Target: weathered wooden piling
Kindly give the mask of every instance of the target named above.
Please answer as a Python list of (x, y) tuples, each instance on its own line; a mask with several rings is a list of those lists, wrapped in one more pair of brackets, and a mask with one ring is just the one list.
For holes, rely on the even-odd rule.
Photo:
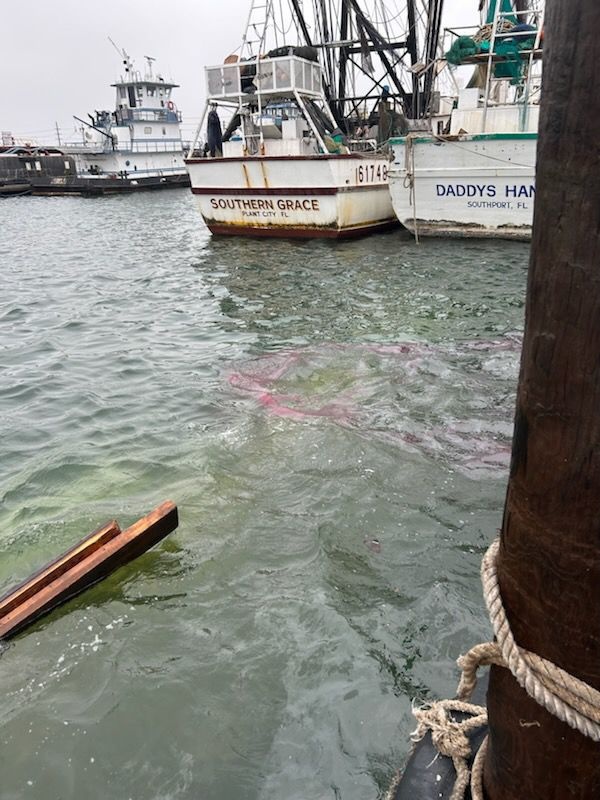
[[(537, 191), (527, 297), (525, 333), (517, 400), (512, 462), (502, 527), (498, 569), (500, 587), (511, 628), (519, 645), (549, 660), (600, 690), (600, 148), (598, 142), (600, 102), (597, 79), (600, 56), (600, 3), (596, 0), (548, 0), (544, 41), (544, 81), (537, 165)], [(523, 691), (507, 669), (492, 667), (488, 697), (490, 741), (484, 772), (484, 788), (488, 800), (597, 800), (600, 796), (600, 746), (549, 714)]]

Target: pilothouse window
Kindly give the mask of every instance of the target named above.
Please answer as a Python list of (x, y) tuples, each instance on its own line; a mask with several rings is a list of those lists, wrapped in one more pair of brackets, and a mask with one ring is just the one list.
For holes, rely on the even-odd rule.
[(154, 97), (155, 95), (155, 88), (153, 87), (147, 87), (147, 95), (150, 97)]

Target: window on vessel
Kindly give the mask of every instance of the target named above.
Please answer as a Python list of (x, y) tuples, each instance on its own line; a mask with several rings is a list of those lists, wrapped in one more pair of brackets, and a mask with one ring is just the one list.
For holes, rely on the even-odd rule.
[(207, 69), (208, 92), (212, 95), (218, 95), (222, 94), (223, 88), (223, 80), (221, 70), (219, 67), (214, 69)]
[(64, 161), (64, 167), (66, 171), (70, 170), (70, 162), (67, 160)]
[(319, 92), (321, 88), (321, 76), (319, 66), (313, 63), (312, 68), (312, 90), (315, 92)]
[(306, 62), (303, 63), (304, 69), (304, 78), (302, 88), (308, 90), (312, 90), (312, 68), (310, 64)]
[(155, 95), (155, 88), (153, 87), (147, 87), (147, 95), (150, 97), (154, 97)]
[(39, 161), (35, 161), (35, 168), (37, 171), (41, 171), (42, 169), (41, 162)]
[(25, 162), (25, 166), (26, 170), (32, 171), (31, 170), (32, 168), (32, 164), (29, 162)]
[(273, 62), (266, 61), (261, 63), (261, 73), (257, 75), (255, 80), (257, 83), (259, 88), (265, 91), (273, 90)]
[(143, 96), (143, 87), (137, 87), (136, 92), (137, 90), (137, 96), (140, 98), (144, 97)]
[(286, 59), (287, 60), (278, 60), (275, 62), (276, 66), (275, 75), (277, 88), (285, 88), (290, 86), (290, 61)]
[(121, 86), (120, 88), (119, 86), (119, 93), (121, 98), (125, 98), (127, 93), (126, 91), (126, 87), (125, 86)]
[(148, 135), (152, 134), (152, 127), (148, 126), (145, 126), (144, 129), (144, 134)]

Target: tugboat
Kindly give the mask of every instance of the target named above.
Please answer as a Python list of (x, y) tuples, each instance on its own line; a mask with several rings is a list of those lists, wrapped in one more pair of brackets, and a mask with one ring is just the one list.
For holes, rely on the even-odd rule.
[[(422, 98), (422, 88), (402, 60), (417, 61), (413, 40), (415, 1), (409, 2), (414, 18), (389, 3), (376, 3), (382, 13), (369, 18), (356, 0), (309, 4), (289, 0), (289, 6), (261, 0), (252, 2), (239, 54), (228, 56), (223, 65), (206, 67), (207, 105), (186, 163), (201, 215), (213, 234), (309, 237), (346, 237), (381, 230), (396, 224), (388, 188), (389, 155), (384, 145), (390, 134), (404, 131), (407, 116)], [(221, 134), (220, 117), (224, 110), (232, 116), (226, 130)], [(205, 119), (208, 124), (204, 149), (200, 139)], [(284, 29), (287, 33), (285, 42), (277, 38)], [(312, 4), (312, 17), (306, 19)]]
[(34, 195), (74, 194), (81, 195), (94, 195), (189, 186), (189, 178), (184, 162), (184, 147), (180, 130), (181, 116), (172, 99), (172, 93), (178, 86), (153, 72), (153, 58), (146, 57), (147, 67), (144, 75), (137, 71), (129, 55), (122, 49), (124, 73), (112, 86), (116, 89), (116, 111), (97, 111), (86, 120), (75, 118), (81, 126), (81, 142), (68, 143), (58, 148), (23, 146), (12, 147), (0, 154), (0, 181), (9, 180), (27, 184)]

